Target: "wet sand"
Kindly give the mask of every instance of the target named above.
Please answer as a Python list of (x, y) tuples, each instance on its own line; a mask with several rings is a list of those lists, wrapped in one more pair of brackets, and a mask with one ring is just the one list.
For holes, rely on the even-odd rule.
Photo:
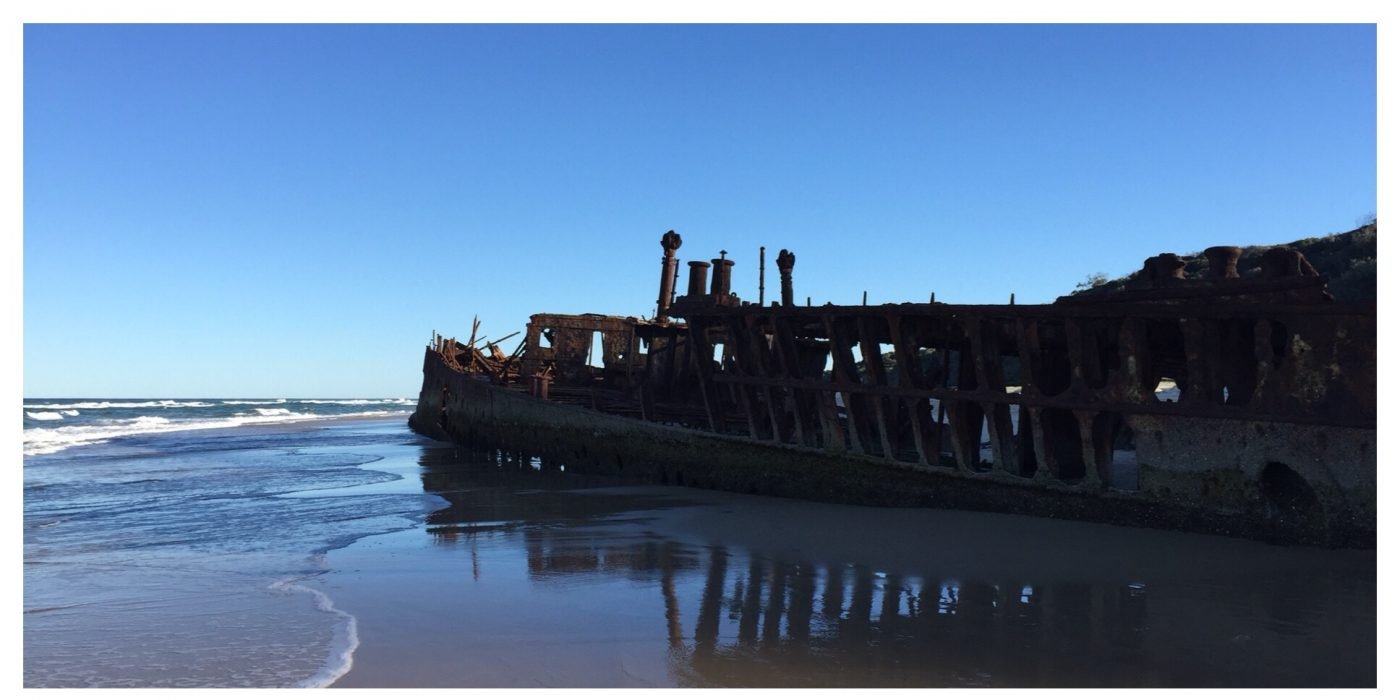
[(359, 648), (339, 687), (418, 687), (1191, 686), (1370, 686), (1375, 684), (1375, 553), (1284, 548), (1241, 540), (984, 513), (838, 506), (682, 488), (624, 484), (601, 477), (537, 471), (528, 464), (452, 463), (452, 450), (424, 448), (421, 467), (406, 467), (400, 490), (418, 483), (452, 502), (420, 528), (365, 539), (330, 554), (319, 586), (358, 621)]

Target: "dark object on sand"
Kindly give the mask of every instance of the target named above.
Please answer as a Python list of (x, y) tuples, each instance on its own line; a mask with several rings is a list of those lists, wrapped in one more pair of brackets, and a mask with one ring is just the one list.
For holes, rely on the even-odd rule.
[(545, 314), (532, 315), (523, 344), (509, 357), (488, 343), (488, 352), (436, 336), (425, 357), (423, 391), (409, 425), (428, 436), (530, 453), (548, 468), (624, 472), (669, 484), (868, 505), (964, 508), (1253, 537), (1289, 543), (1374, 547), (1376, 516), (1376, 304), (1336, 303), (1321, 276), (1296, 249), (1269, 250), (1264, 274), (1239, 276), (1237, 247), (1208, 248), (1209, 272), (1188, 278), (1181, 258), (1168, 252), (1145, 260), (1143, 273), (1123, 288), (1065, 297), (1044, 305), (952, 305), (937, 303), (797, 306), (792, 296), (793, 253), (778, 253), (782, 304), (748, 304), (730, 289), (732, 258), (691, 261), (687, 293), (672, 300), (680, 237), (671, 231), (664, 236), (657, 318)]

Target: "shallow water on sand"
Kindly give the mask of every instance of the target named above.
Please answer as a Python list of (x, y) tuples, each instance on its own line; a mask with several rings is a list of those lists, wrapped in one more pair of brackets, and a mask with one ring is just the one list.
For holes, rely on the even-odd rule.
[(25, 686), (379, 686), (383, 687), (878, 686), (1372, 686), (1376, 681), (1376, 553), (1287, 548), (1240, 540), (993, 514), (839, 506), (636, 483), (578, 473), (495, 452), (469, 452), (418, 438), (398, 419), (294, 426), (260, 426), (127, 436), (25, 459), (24, 678)]
[(453, 504), (429, 516), (426, 527), (370, 537), (330, 554), (321, 587), (359, 621), (361, 641), (352, 669), (338, 686), (619, 687), (636, 686), (1373, 686), (1376, 660), (1374, 552), (1283, 548), (1233, 539), (982, 513), (836, 506), (672, 487), (633, 485), (598, 477), (541, 469), (538, 462), (501, 455), (425, 447), (417, 481)]
[(346, 494), (332, 500), (291, 496), (399, 479), (398, 475), (373, 469), (376, 462), (416, 464), (417, 442), (398, 417), (390, 421), (266, 426), (122, 436), (106, 444), (74, 447), (54, 454), (27, 457), (24, 469), (24, 684), (29, 687), (197, 687), (325, 685), (347, 669), (354, 641), (353, 619), (309, 585), (324, 569), (323, 553), (367, 535), (411, 527), (443, 502), (418, 490), (398, 495), (382, 485), (376, 494)]

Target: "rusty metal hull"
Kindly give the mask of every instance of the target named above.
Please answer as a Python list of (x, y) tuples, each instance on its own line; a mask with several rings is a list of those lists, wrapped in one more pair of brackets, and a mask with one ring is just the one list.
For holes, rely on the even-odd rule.
[[(1374, 512), (1341, 514), (1329, 509), (1327, 522), (1282, 529), (1268, 500), (1260, 496), (1248, 471), (1227, 466), (1207, 466), (1194, 473), (1145, 469), (1138, 491), (1103, 489), (1090, 492), (1074, 484), (1024, 478), (992, 471), (974, 473), (832, 449), (774, 442), (606, 413), (587, 406), (563, 404), (453, 369), (431, 348), (424, 354), (424, 387), (409, 425), (420, 434), (460, 443), (516, 451), (540, 458), (543, 467), (642, 477), (658, 483), (858, 505), (955, 508), (1255, 538), (1282, 542), (1357, 547), (1374, 547)], [(1357, 458), (1374, 460), (1374, 430), (1340, 429), (1321, 427), (1310, 433), (1293, 431), (1293, 440), (1332, 441), (1358, 453)], [(1178, 440), (1191, 441), (1193, 433), (1174, 424), (1142, 423), (1145, 432), (1159, 426)], [(1244, 421), (1236, 429), (1243, 434), (1277, 427)], [(1173, 444), (1166, 442), (1146, 449), (1173, 450)], [(1218, 421), (1209, 421), (1201, 430), (1216, 431)]]

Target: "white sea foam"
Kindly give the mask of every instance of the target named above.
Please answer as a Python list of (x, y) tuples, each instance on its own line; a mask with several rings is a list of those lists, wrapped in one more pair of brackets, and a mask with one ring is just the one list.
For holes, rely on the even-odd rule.
[(271, 400), (225, 400), (220, 403), (224, 405), (279, 405), (288, 403), (334, 405), (348, 405), (352, 406), (380, 404), (415, 405), (417, 401), (402, 398), (368, 399), (284, 399)]
[(152, 401), (132, 402), (91, 401), (68, 403), (34, 404), (23, 404), (24, 409), (78, 409), (97, 410), (115, 408), (187, 408), (210, 407), (216, 405), (212, 403), (196, 401), (156, 400)]
[(328, 687), (351, 670), (353, 666), (353, 656), (359, 644), (357, 628), (357, 619), (352, 615), (336, 607), (330, 598), (318, 590), (296, 583), (307, 576), (297, 576), (275, 582), (269, 588), (281, 592), (302, 592), (311, 594), (315, 600), (317, 609), (335, 615), (341, 619), (330, 643), (325, 661), (320, 669), (309, 677), (293, 685), (293, 687), (314, 688)]
[(262, 416), (288, 416), (295, 415), (291, 410), (283, 408), (270, 409), (262, 408), (255, 408), (255, 412)]
[(55, 421), (63, 419), (63, 415), (56, 412), (26, 412), (26, 415), (31, 419), (39, 421)]
[(67, 416), (77, 416), (80, 414), (78, 410), (63, 410), (60, 414)]
[(363, 405), (387, 403), (393, 403), (399, 401), (394, 399), (306, 399), (298, 401), (299, 403), (316, 404), (341, 405)]
[(54, 453), (72, 447), (102, 443), (115, 438), (133, 435), (237, 427), (241, 425), (287, 423), (318, 420), (389, 415), (389, 411), (380, 410), (334, 415), (284, 412), (273, 415), (251, 415), (212, 419), (173, 420), (158, 416), (142, 416), (132, 419), (121, 419), (80, 426), (64, 426), (53, 428), (28, 428), (23, 431), (23, 454), (28, 456)]

